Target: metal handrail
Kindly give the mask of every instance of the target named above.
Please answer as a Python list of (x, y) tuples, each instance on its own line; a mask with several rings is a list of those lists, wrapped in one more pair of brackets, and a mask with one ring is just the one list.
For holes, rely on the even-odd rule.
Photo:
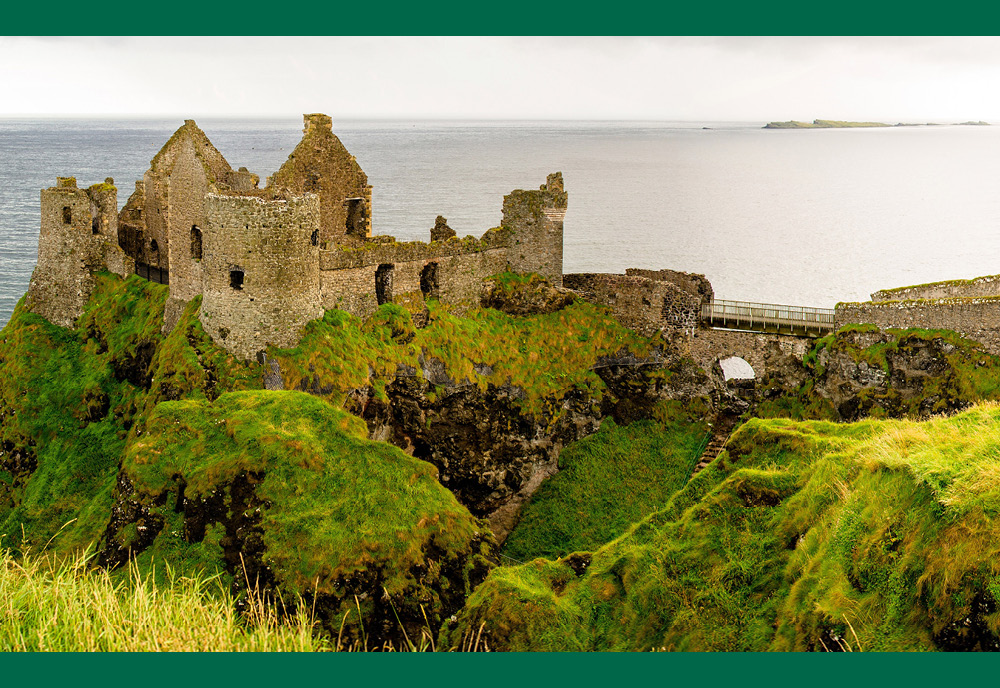
[(835, 310), (810, 307), (723, 300), (715, 300), (702, 305), (702, 317), (707, 319), (716, 318), (734, 318), (758, 320), (777, 320), (815, 323), (834, 324)]

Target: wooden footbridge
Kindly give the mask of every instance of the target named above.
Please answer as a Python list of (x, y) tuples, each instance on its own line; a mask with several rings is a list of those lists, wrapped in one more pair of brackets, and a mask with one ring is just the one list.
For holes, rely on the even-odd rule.
[(802, 336), (821, 337), (834, 331), (835, 310), (818, 308), (722, 300), (714, 300), (702, 305), (701, 318), (706, 325), (716, 328)]

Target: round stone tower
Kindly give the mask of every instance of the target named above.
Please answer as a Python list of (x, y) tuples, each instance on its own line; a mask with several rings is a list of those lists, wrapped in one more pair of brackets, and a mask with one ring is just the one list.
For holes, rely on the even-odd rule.
[(316, 239), (319, 228), (320, 210), (319, 197), (314, 194), (275, 200), (252, 196), (231, 196), (208, 194), (205, 198), (206, 227), (202, 235), (202, 267), (203, 297), (200, 317), (203, 327), (216, 343), (245, 360), (253, 358), (269, 344), (285, 348), (298, 344), (304, 324), (323, 315), (320, 296), (319, 253)]

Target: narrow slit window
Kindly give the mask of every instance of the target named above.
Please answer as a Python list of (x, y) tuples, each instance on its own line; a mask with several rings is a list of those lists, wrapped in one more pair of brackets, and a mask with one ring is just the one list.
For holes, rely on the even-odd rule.
[(72, 221), (72, 212), (70, 206), (64, 206), (62, 210), (63, 223), (69, 225)]
[(195, 260), (202, 260), (202, 234), (200, 229), (197, 225), (192, 225), (191, 232), (191, 258)]
[(242, 290), (244, 282), (244, 271), (240, 269), (234, 269), (230, 271), (230, 286), (236, 290)]

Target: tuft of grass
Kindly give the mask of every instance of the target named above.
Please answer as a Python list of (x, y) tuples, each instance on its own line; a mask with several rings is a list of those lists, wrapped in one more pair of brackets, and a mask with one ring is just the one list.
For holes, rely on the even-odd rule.
[(233, 600), (215, 578), (177, 576), (168, 567), (165, 586), (153, 583), (152, 576), (133, 564), (124, 576), (113, 576), (104, 570), (92, 568), (90, 558), (86, 553), (63, 559), (30, 553), (16, 560), (8, 549), (0, 552), (0, 639), (0, 646), (9, 651), (54, 651), (58, 652), (129, 651), (316, 651), (336, 649), (335, 640), (319, 634), (307, 610), (291, 617), (280, 617), (276, 608), (263, 602), (259, 596), (251, 601), (249, 614), (240, 614)]

